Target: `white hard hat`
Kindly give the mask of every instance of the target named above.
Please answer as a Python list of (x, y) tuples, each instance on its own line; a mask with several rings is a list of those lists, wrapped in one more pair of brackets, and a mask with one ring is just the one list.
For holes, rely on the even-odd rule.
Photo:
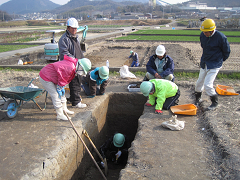
[(78, 25), (78, 21), (74, 18), (69, 18), (67, 21), (67, 26), (69, 26), (73, 28), (78, 28), (79, 26)]
[(161, 56), (163, 56), (164, 55), (166, 51), (164, 46), (163, 45), (159, 45), (156, 49), (156, 55)]

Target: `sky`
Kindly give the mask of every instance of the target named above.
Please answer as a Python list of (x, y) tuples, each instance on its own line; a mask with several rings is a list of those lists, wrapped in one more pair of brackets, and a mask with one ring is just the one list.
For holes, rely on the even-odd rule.
[[(189, 1), (187, 0), (162, 0), (171, 4), (174, 4)], [(49, 0), (57, 4), (63, 5), (70, 1), (71, 0)], [(9, 0), (0, 0), (0, 5), (6, 2), (11, 1)]]
[[(71, 0), (49, 0), (57, 4), (63, 5), (67, 3), (67, 2)], [(11, 1), (9, 0), (0, 0), (0, 5), (6, 2)], [(21, 1), (22, 0), (20, 0), (20, 1)]]

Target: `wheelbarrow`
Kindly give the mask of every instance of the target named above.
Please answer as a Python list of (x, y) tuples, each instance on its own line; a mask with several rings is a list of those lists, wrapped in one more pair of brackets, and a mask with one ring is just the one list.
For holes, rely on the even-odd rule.
[[(16, 117), (16, 116), (18, 112), (18, 108), (29, 101), (33, 101), (38, 107), (41, 111), (45, 110), (46, 107), (47, 95), (48, 94), (46, 90), (38, 88), (32, 88), (28, 86), (36, 79), (38, 79), (38, 76), (37, 78), (33, 78), (27, 87), (23, 86), (8, 87), (4, 88), (0, 88), (0, 94), (4, 101), (5, 101), (2, 109), (0, 109), (0, 111), (4, 112), (8, 118), (11, 118), (9, 119)], [(44, 108), (41, 108), (35, 100), (37, 98), (45, 92), (46, 92), (45, 103), (45, 104)], [(25, 102), (25, 103), (22, 102), (26, 101)]]

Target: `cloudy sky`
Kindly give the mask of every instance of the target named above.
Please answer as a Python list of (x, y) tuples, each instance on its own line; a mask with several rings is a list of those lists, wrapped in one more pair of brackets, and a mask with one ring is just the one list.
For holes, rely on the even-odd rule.
[[(162, 0), (171, 4), (174, 4), (189, 1), (187, 0)], [(70, 1), (71, 0), (49, 0), (57, 4), (63, 5)], [(0, 0), (0, 5), (4, 3), (10, 1), (8, 0)]]

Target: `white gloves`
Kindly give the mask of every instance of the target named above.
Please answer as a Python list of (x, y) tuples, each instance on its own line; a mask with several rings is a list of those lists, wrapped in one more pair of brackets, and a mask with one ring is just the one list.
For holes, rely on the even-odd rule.
[(104, 162), (101, 162), (102, 167), (104, 168), (105, 165)]
[(121, 156), (122, 152), (119, 150), (115, 155), (117, 160), (120, 156)]

